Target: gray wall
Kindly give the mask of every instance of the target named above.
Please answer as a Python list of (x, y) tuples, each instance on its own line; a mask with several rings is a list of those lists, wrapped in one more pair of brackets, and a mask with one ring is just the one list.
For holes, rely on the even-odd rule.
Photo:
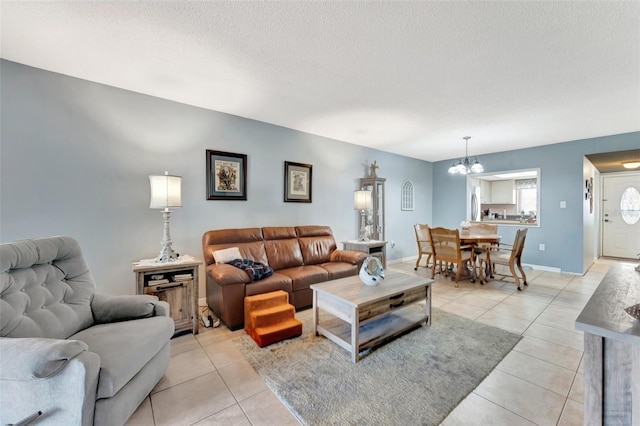
[[(540, 228), (529, 228), (523, 259), (525, 263), (557, 268), (567, 272), (584, 273), (585, 259), (585, 245), (593, 246), (593, 241), (584, 238), (594, 238), (594, 233), (584, 229), (583, 216), (585, 204), (584, 195), (585, 175), (583, 159), (585, 155), (607, 152), (637, 149), (640, 145), (640, 132), (623, 134), (561, 143), (531, 148), (477, 156), (487, 172), (532, 168), (540, 168), (540, 193), (541, 197), (540, 216)], [(456, 227), (466, 215), (466, 177), (448, 175), (447, 170), (451, 164), (450, 160), (433, 163), (433, 223), (441, 226)], [(513, 241), (517, 227), (502, 226), (498, 230), (506, 241)], [(546, 251), (538, 251), (539, 243), (545, 243)], [(567, 207), (560, 209), (560, 201), (566, 201)]]
[[(357, 179), (368, 173), (367, 164), (376, 160), (379, 166), (378, 175), (386, 178), (387, 239), (396, 242), (396, 247), (388, 249), (388, 258), (395, 259), (415, 256), (416, 248), (412, 224), (419, 222), (431, 223), (432, 167), (430, 163), (307, 134), (284, 128), (101, 85), (2, 60), (0, 64), (1, 93), (0, 174), (0, 242), (64, 234), (79, 239), (101, 294), (131, 294), (136, 291), (130, 263), (135, 259), (156, 257), (162, 236), (162, 214), (149, 208), (149, 174), (168, 172), (183, 176), (183, 208), (174, 210), (171, 221), (171, 233), (175, 251), (202, 258), (200, 237), (209, 229), (240, 227), (320, 224), (332, 226), (337, 242), (357, 237), (358, 214), (353, 208), (353, 190), (357, 189)], [(205, 196), (205, 149), (248, 154), (248, 201), (206, 201)], [(313, 164), (313, 203), (283, 203), (283, 176), (284, 160)], [(413, 181), (416, 193), (416, 211), (400, 211), (400, 187), (405, 178)]]
[[(131, 260), (156, 257), (162, 235), (162, 213), (148, 208), (149, 192), (148, 175), (167, 171), (183, 176), (183, 207), (172, 214), (172, 236), (176, 251), (201, 257), (200, 238), (205, 230), (234, 227), (323, 224), (331, 225), (338, 241), (357, 236), (358, 215), (352, 206), (352, 192), (357, 186), (357, 179), (367, 174), (367, 164), (375, 160), (380, 164), (379, 175), (387, 178), (387, 239), (397, 244), (388, 250), (390, 260), (415, 256), (416, 249), (412, 223), (457, 227), (466, 214), (466, 179), (446, 173), (451, 160), (434, 163), (425, 162), (344, 143), (230, 115), (215, 112), (68, 77), (2, 60), (0, 64), (1, 103), (0, 164), (0, 241), (65, 234), (79, 239), (101, 292), (109, 294), (130, 294), (135, 291)], [(583, 222), (585, 173), (583, 157), (589, 154), (639, 148), (640, 132), (636, 132), (479, 156), (487, 172), (539, 167), (541, 171), (541, 228), (530, 228), (525, 253), (526, 263), (558, 268), (568, 272), (582, 273), (591, 256), (595, 231)], [(248, 154), (248, 201), (206, 201), (205, 196), (205, 149)], [(313, 163), (313, 204), (283, 203), (283, 161)], [(413, 181), (416, 191), (416, 211), (400, 211), (400, 186), (405, 178)], [(501, 227), (500, 232), (506, 240), (513, 240), (515, 227)], [(567, 209), (559, 209), (560, 200), (567, 201)], [(546, 244), (546, 251), (538, 252), (538, 243)]]

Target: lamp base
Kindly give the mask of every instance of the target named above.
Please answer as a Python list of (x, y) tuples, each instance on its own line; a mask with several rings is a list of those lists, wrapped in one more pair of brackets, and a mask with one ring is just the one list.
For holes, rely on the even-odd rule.
[(163, 249), (155, 260), (156, 263), (165, 263), (175, 261), (179, 258), (179, 253), (177, 253), (170, 248), (168, 254), (165, 251), (163, 246)]
[(365, 241), (369, 241), (369, 238), (367, 237), (366, 224), (366, 220), (365, 218), (366, 212), (365, 210), (361, 210), (361, 221), (358, 240), (363, 242)]
[(169, 227), (171, 211), (167, 208), (163, 209), (164, 229), (162, 243), (162, 248), (158, 256), (155, 260), (155, 262), (160, 263), (165, 263), (169, 262), (176, 261), (179, 256), (172, 248), (172, 241), (170, 235), (170, 229)]

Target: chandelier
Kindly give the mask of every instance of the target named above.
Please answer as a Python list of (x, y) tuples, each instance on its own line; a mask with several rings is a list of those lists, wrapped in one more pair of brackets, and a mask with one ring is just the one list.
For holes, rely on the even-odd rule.
[(466, 146), (465, 153), (465, 157), (459, 160), (451, 166), (448, 170), (448, 174), (457, 174), (466, 175), (472, 173), (482, 173), (484, 170), (483, 166), (479, 163), (478, 159), (475, 157), (471, 160), (468, 156), (468, 141), (470, 138), (470, 136), (466, 136), (462, 139), (465, 139)]

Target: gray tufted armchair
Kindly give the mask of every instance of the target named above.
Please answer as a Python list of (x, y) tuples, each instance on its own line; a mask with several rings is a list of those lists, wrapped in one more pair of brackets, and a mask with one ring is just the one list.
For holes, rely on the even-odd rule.
[(53, 237), (0, 244), (0, 425), (16, 423), (38, 412), (42, 413), (32, 424), (69, 425), (123, 425), (164, 374), (170, 359), (170, 340), (174, 331), (174, 322), (169, 316), (169, 305), (153, 296), (110, 296), (94, 294), (95, 284), (77, 241), (68, 237)]

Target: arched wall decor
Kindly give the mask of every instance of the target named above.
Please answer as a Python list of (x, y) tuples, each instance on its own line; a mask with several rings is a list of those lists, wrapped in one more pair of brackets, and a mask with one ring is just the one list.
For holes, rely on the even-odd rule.
[(414, 204), (415, 192), (413, 183), (409, 180), (405, 180), (402, 184), (401, 191), (401, 210), (406, 211), (410, 211), (414, 210)]

